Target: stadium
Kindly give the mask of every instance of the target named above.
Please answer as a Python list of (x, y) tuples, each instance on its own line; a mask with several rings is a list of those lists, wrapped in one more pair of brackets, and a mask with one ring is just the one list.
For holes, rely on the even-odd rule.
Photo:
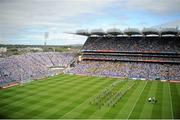
[[(92, 30), (90, 36), (85, 43), (82, 49), (82, 58), (83, 62), (78, 65), (78, 68), (73, 71), (73, 73), (87, 74), (91, 75), (106, 76), (118, 77), (129, 78), (133, 79), (154, 80), (158, 79), (161, 80), (179, 80), (180, 76), (179, 69), (178, 51), (180, 43), (179, 42), (178, 31), (175, 29), (164, 29), (158, 33), (157, 30), (149, 29), (145, 29), (141, 32), (137, 29), (131, 28), (124, 30), (124, 34), (129, 36), (124, 36), (121, 31), (117, 29), (113, 29), (107, 30), (107, 33), (103, 32), (103, 30), (99, 29)], [(89, 35), (86, 31), (77, 31), (77, 34), (85, 35)], [(102, 68), (109, 68), (107, 69), (99, 70), (99, 65)], [(172, 34), (176, 36), (164, 36)], [(159, 36), (146, 36), (149, 35), (154, 35), (154, 34)], [(131, 36), (133, 35), (142, 35), (140, 36)], [(92, 35), (96, 35), (95, 37), (91, 37)], [(93, 60), (93, 62), (90, 61)]]
[[(92, 30), (90, 33), (84, 30), (78, 30), (75, 34), (88, 36), (88, 37), (79, 54), (71, 53), (47, 52), (43, 52), (23, 54), (0, 59), (0, 65), (1, 99), (1, 110), (0, 114), (1, 118), (179, 118), (179, 96), (180, 64), (179, 57), (180, 39), (178, 31), (175, 29), (165, 29), (159, 32), (152, 29), (145, 29), (140, 32), (136, 29), (130, 29), (130, 28), (122, 32), (118, 29), (110, 29), (105, 32), (101, 29)], [(146, 103), (149, 97), (154, 97), (157, 99), (157, 103)], [(155, 35), (156, 36), (149, 36), (147, 35)], [(23, 108), (24, 105), (28, 107)], [(21, 102), (25, 105), (20, 104)]]
[[(180, 119), (180, 31), (178, 27), (143, 27), (142, 29), (137, 27), (128, 27), (124, 28), (111, 26), (112, 27), (100, 29), (96, 25), (96, 29), (90, 27), (89, 29), (76, 29), (75, 32), (64, 32), (64, 34), (75, 36), (79, 36), (87, 38), (81, 46), (75, 45), (48, 45), (47, 41), (50, 34), (41, 28), (39, 32), (44, 34), (43, 45), (37, 45), (35, 40), (35, 45), (4, 44), (0, 44), (0, 119)], [(38, 33), (39, 30), (29, 29), (27, 31)], [(53, 2), (53, 9), (57, 7)], [(89, 17), (86, 13), (84, 19)], [(38, 18), (37, 16), (30, 20)], [(91, 7), (96, 6), (93, 4)]]

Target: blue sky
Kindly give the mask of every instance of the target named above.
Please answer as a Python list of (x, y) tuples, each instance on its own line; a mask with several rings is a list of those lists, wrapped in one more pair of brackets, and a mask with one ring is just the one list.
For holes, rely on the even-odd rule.
[(96, 28), (102, 28), (105, 30), (109, 28), (115, 27), (119, 28), (123, 30), (128, 27), (136, 27), (140, 29), (147, 27), (163, 25), (168, 25), (168, 27), (174, 27), (178, 25), (180, 26), (180, 0), (0, 0), (0, 43), (9, 44), (35, 44), (42, 45), (44, 42), (44, 33), (47, 32), (49, 33), (49, 37), (47, 43), (53, 45), (76, 44), (83, 44), (86, 39), (86, 37), (67, 34), (63, 32), (74, 32), (78, 29), (86, 29), (90, 30)]

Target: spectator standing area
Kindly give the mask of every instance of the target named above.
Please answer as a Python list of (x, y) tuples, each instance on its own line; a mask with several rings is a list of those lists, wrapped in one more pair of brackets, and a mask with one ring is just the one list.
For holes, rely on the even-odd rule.
[[(123, 119), (132, 118), (149, 118), (166, 119), (180, 118), (180, 114), (179, 110), (180, 106), (180, 84), (178, 83), (163, 82), (157, 81), (149, 81), (132, 80), (112, 78), (98, 77), (85, 76), (71, 75), (64, 75), (66, 74), (52, 77), (38, 81), (33, 81), (29, 84), (25, 84), (22, 86), (17, 86), (7, 89), (0, 90), (0, 118), (84, 118), (88, 119), (101, 118), (114, 119), (125, 118)], [(147, 101), (149, 97), (154, 97), (158, 100), (156, 104), (152, 104)]]
[(62, 73), (62, 71), (70, 66), (74, 60), (75, 56), (76, 55), (72, 53), (68, 53), (50, 52), (40, 52), (36, 53), (31, 53), (20, 55), (13, 56), (5, 58), (1, 58), (0, 61), (0, 88), (5, 88), (13, 86), (18, 84), (19, 83), (24, 83), (29, 82), (33, 80), (41, 79), (45, 77), (52, 76), (57, 74)]

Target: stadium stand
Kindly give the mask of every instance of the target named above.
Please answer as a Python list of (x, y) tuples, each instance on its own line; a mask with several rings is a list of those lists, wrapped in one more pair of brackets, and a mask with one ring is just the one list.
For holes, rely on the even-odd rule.
[[(145, 80), (143, 79), (170, 80), (180, 80), (180, 37), (177, 35), (179, 34), (177, 29), (164, 29), (160, 31), (153, 29), (144, 28), (142, 32), (137, 29), (131, 28), (125, 30), (124, 33), (119, 29), (112, 28), (114, 29), (108, 29), (106, 32), (102, 29), (94, 29), (90, 32), (87, 30), (80, 30), (75, 34), (81, 35), (88, 36), (88, 38), (83, 46), (81, 53), (83, 55), (78, 57), (83, 61), (76, 62), (76, 53), (43, 52), (33, 53), (29, 53), (21, 55), (13, 56), (5, 58), (0, 58), (0, 87), (8, 87), (13, 86), (19, 83), (22, 83), (41, 78), (54, 75), (62, 72), (67, 73), (90, 75), (127, 78), (140, 79)], [(151, 34), (155, 34), (155, 36), (147, 36)], [(170, 36), (166, 36), (170, 34)]]
[(164, 37), (158, 36), (133, 36), (109, 37), (105, 36), (93, 37), (89, 36), (82, 49), (82, 61), (73, 69), (69, 72), (76, 74), (94, 75), (101, 76), (121, 77), (128, 78), (138, 79), (163, 80), (180, 80), (180, 38), (177, 36), (162, 36)]
[(38, 79), (56, 74), (62, 72), (62, 69), (56, 70), (51, 69), (55, 67), (58, 68), (67, 68), (75, 59), (75, 54), (71, 53), (67, 53), (49, 52), (41, 52), (39, 53), (30, 53), (22, 55), (13, 56), (6, 58), (1, 58), (0, 61), (0, 87), (5, 87), (12, 86), (12, 84), (16, 84), (20, 82), (27, 82), (36, 79)]
[(180, 37), (174, 37), (170, 36), (168, 37), (110, 37), (112, 38), (106, 37), (89, 37), (85, 43), (83, 47), (83, 50), (110, 50), (116, 52), (151, 52), (158, 52), (156, 53), (163, 52), (180, 52), (180, 44), (178, 44), (180, 39), (178, 38)]

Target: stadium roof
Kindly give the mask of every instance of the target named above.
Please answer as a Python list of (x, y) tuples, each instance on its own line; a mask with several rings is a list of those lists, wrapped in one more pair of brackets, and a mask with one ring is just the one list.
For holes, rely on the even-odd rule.
[(120, 29), (116, 28), (110, 28), (112, 29), (107, 29), (106, 33), (103, 29), (92, 29), (90, 33), (89, 31), (85, 29), (77, 30), (76, 33), (71, 33), (69, 34), (74, 34), (86, 36), (90, 36), (94, 35), (101, 36), (112, 35), (110, 36), (126, 35), (130, 36), (133, 35), (156, 35), (160, 36), (167, 35), (173, 35), (178, 36), (180, 32), (179, 32), (177, 28), (164, 28), (160, 30), (159, 30), (155, 28), (144, 28), (141, 32), (139, 29), (135, 28), (128, 28), (124, 30), (124, 31), (123, 33)]
[(99, 35), (100, 36), (107, 35), (103, 29), (92, 29), (91, 31), (91, 35)]
[(87, 31), (89, 30), (80, 29), (82, 30), (77, 30), (75, 34), (79, 35), (90, 36), (91, 34)]
[(160, 34), (158, 30), (155, 28), (145, 28), (142, 30), (142, 34), (145, 35), (159, 35)]
[(178, 35), (178, 29), (176, 28), (163, 28), (161, 31), (161, 35)]
[(124, 30), (124, 34), (132, 36), (130, 35), (141, 35), (141, 33), (138, 29), (134, 28), (128, 28)]
[(107, 30), (107, 34), (116, 36), (119, 35), (123, 35), (123, 33), (120, 29), (114, 28), (110, 29)]

